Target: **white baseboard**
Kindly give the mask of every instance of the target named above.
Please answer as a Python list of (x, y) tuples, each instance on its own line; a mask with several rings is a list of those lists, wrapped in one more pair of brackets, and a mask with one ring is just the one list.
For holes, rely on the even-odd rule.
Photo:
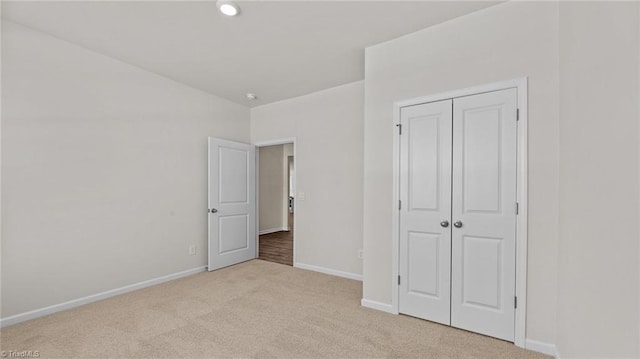
[(548, 355), (553, 356), (557, 359), (559, 358), (556, 346), (555, 345), (530, 339), (525, 339), (525, 347), (526, 349), (542, 353)]
[(165, 282), (206, 271), (206, 265), (192, 269), (156, 278), (95, 294), (58, 304), (42, 308), (0, 319), (0, 328), (12, 325), (47, 315), (85, 305), (93, 302), (140, 289), (159, 284)]
[(393, 314), (398, 314), (393, 311), (392, 305), (390, 304), (383, 303), (363, 298), (361, 301), (361, 305), (364, 307), (381, 311)]
[(258, 232), (260, 236), (261, 235), (268, 234), (283, 231), (289, 231), (289, 228), (287, 227), (283, 227), (279, 228), (275, 228), (263, 230), (261, 230)]
[(294, 263), (294, 267), (302, 269), (314, 271), (326, 274), (342, 277), (355, 280), (362, 281), (362, 275), (360, 274), (351, 273), (317, 266), (301, 263)]

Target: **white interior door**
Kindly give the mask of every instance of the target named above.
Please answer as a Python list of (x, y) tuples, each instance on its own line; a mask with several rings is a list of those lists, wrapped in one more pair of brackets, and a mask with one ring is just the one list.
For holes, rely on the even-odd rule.
[(210, 271), (252, 259), (256, 257), (255, 180), (255, 146), (209, 137), (209, 143), (209, 233), (208, 270)]
[(401, 108), (401, 127), (403, 134), (400, 138), (401, 151), (400, 220), (400, 262), (399, 309), (402, 313), (449, 325), (450, 321), (450, 281), (451, 227), (449, 223), (451, 215), (451, 158), (452, 100)]
[(452, 258), (451, 325), (457, 327), (510, 341), (514, 341), (515, 299), (516, 178), (517, 100), (516, 88), (453, 99), (453, 145)]

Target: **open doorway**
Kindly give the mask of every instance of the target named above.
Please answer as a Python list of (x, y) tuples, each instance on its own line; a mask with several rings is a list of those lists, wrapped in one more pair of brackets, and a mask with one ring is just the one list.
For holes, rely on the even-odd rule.
[(285, 143), (257, 147), (259, 204), (258, 209), (258, 258), (264, 260), (292, 266), (294, 262), (294, 227), (295, 205), (295, 176), (294, 143)]

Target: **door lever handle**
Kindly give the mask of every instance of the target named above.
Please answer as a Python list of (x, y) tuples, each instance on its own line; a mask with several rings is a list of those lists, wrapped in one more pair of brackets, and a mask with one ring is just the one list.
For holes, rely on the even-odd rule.
[(213, 208), (208, 211), (211, 213), (216, 213), (219, 211), (217, 209)]

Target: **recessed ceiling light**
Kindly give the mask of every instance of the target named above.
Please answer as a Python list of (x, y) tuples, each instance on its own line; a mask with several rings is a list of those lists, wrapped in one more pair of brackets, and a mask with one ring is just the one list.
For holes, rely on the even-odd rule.
[(239, 14), (240, 13), (240, 9), (239, 7), (234, 1), (230, 0), (218, 0), (216, 4), (218, 8), (221, 13), (227, 16), (235, 16)]
[(252, 100), (256, 100), (257, 98), (257, 96), (255, 94), (251, 93), (247, 93), (246, 95), (247, 99)]

